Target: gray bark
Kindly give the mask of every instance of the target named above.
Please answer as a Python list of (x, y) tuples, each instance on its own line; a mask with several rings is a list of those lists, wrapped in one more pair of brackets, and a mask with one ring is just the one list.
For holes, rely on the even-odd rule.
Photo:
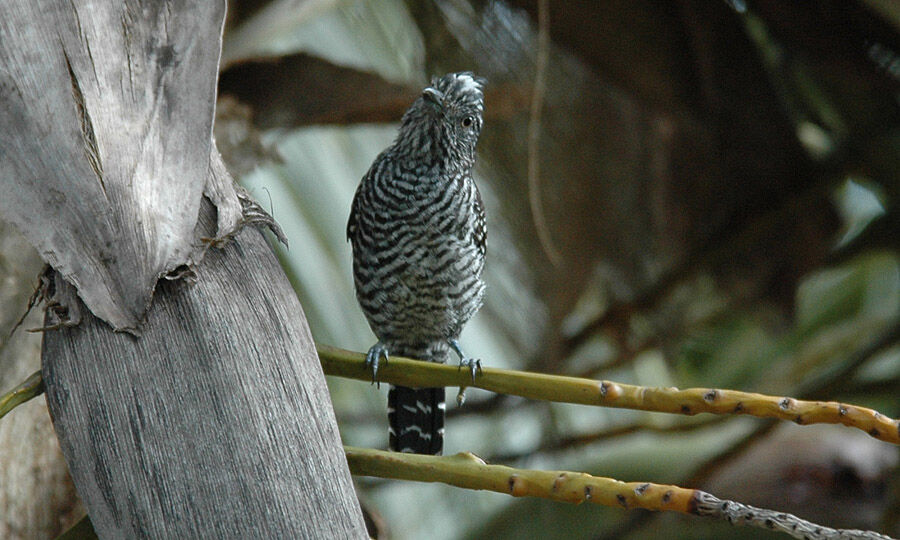
[[(326, 385), (300, 305), (261, 232), (248, 227), (222, 250), (211, 250), (196, 269), (196, 282), (161, 282), (141, 338), (110, 332), (107, 326), (87, 312), (80, 326), (44, 333), (43, 372), (51, 414), (72, 475), (100, 537), (113, 538), (363, 538), (365, 530), (340, 441)], [(207, 234), (212, 233), (212, 212), (207, 204)]]

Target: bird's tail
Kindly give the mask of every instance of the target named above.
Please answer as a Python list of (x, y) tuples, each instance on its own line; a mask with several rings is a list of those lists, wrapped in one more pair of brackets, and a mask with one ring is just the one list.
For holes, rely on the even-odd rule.
[(444, 434), (445, 392), (444, 387), (436, 388), (412, 388), (400, 386), (391, 386), (388, 395), (389, 441), (390, 449), (394, 451), (423, 454), (441, 454)]

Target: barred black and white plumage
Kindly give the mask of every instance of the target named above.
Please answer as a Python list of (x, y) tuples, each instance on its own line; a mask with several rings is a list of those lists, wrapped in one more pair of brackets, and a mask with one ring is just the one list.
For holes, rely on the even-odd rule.
[[(467, 72), (449, 74), (433, 81), (404, 115), (396, 141), (378, 156), (356, 190), (347, 229), (353, 252), (353, 269), (357, 298), (378, 341), (370, 350), (366, 360), (376, 378), (379, 361), (393, 354), (444, 364), (451, 349), (459, 355), (460, 363), (475, 375), (479, 362), (465, 356), (457, 341), (464, 325), (480, 308), (484, 291), (482, 276), (486, 243), (485, 216), (482, 201), (471, 174), (475, 161), (475, 148), (483, 123), (483, 80)], [(444, 389), (391, 387), (389, 397), (390, 448), (397, 451), (440, 454), (443, 441)]]

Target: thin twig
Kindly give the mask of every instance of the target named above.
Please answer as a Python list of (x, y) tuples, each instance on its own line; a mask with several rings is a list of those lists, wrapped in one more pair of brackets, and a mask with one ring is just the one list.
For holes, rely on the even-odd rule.
[[(691, 415), (701, 413), (745, 415), (793, 421), (801, 425), (821, 423), (841, 424), (862, 430), (877, 439), (900, 445), (900, 422), (869, 408), (829, 401), (808, 401), (733, 390), (700, 388), (688, 389), (649, 387), (555, 375), (485, 368), (473, 382), (468, 373), (451, 366), (393, 357), (389, 363), (379, 370), (379, 381), (413, 387), (454, 386), (482, 388), (489, 391), (548, 401)], [(325, 374), (369, 381), (372, 373), (365, 366), (363, 354), (321, 345), (317, 347)]]
[(38, 280), (32, 293), (28, 301), (24, 312), (11, 329), (6, 339), (11, 339), (15, 332), (24, 322), (33, 309), (41, 300), (46, 291), (47, 285), (47, 276), (51, 268), (48, 264), (45, 264), (42, 269), (39, 275)]
[(428, 482), (438, 482), (469, 489), (488, 490), (519, 497), (528, 496), (578, 504), (585, 502), (624, 509), (638, 508), (656, 511), (669, 511), (724, 520), (737, 525), (748, 525), (782, 532), (797, 538), (812, 540), (848, 539), (890, 539), (884, 535), (871, 531), (833, 529), (815, 524), (789, 514), (758, 508), (727, 500), (721, 500), (703, 491), (653, 483), (622, 482), (614, 479), (573, 472), (518, 469), (500, 465), (490, 465), (471, 453), (462, 453), (444, 457), (345, 447), (351, 474)]
[(43, 393), (44, 389), (41, 372), (38, 371), (34, 373), (12, 390), (4, 394), (0, 395), (0, 418), (4, 417), (5, 415), (16, 407)]
[(529, 202), (540, 245), (550, 261), (557, 269), (562, 263), (562, 257), (556, 249), (551, 238), (541, 203), (539, 146), (541, 125), (541, 111), (545, 93), (546, 71), (549, 55), (550, 42), (549, 37), (549, 9), (548, 0), (538, 0), (538, 27), (535, 78), (531, 100), (528, 130), (528, 172)]

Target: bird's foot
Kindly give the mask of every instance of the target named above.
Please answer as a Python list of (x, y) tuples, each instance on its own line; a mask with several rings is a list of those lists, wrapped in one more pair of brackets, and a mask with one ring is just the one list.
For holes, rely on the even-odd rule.
[(383, 358), (385, 365), (389, 359), (388, 347), (379, 341), (369, 349), (366, 355), (365, 364), (366, 368), (371, 369), (372, 373), (372, 383), (374, 384), (378, 383), (377, 378), (377, 374), (380, 360)]
[(460, 360), (459, 366), (459, 370), (463, 369), (463, 367), (470, 371), (473, 384), (475, 381), (476, 375), (482, 372), (481, 359), (465, 358)]
[(474, 383), (476, 375), (482, 371), (481, 360), (467, 357), (461, 348), (458, 340), (452, 339), (448, 342), (460, 359), (459, 366), (460, 371), (464, 366), (470, 371), (473, 383)]

